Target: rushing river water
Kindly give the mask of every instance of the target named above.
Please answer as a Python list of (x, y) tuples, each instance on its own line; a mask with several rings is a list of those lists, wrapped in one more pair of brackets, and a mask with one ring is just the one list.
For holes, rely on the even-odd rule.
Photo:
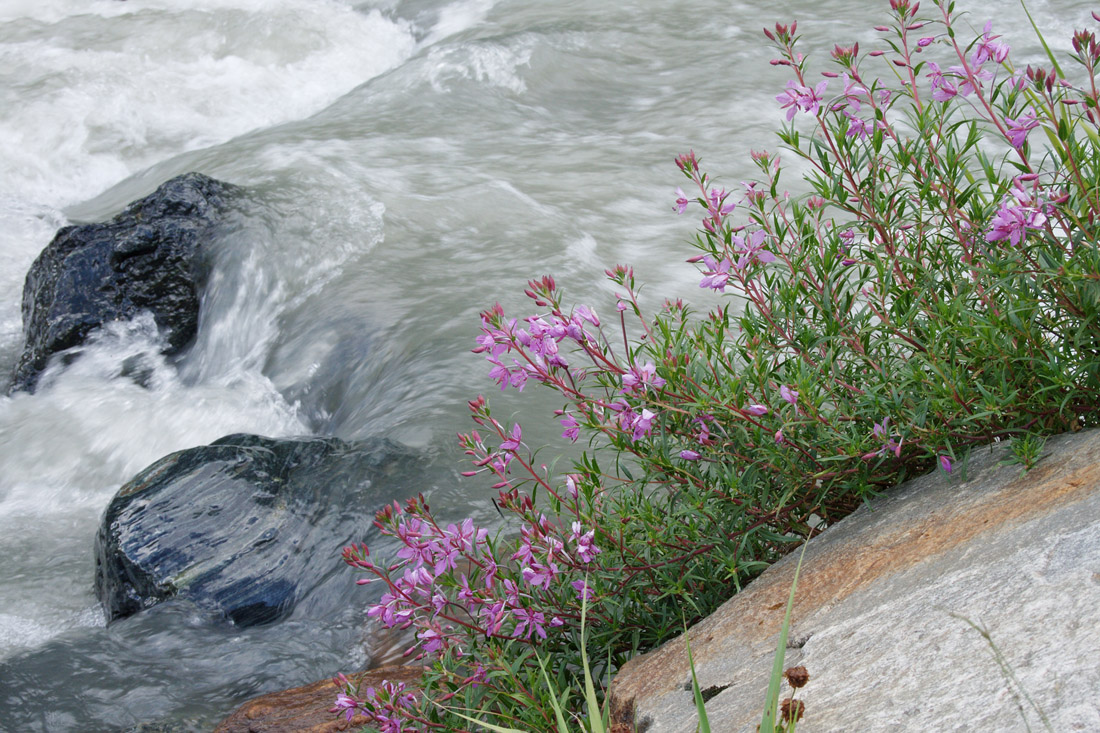
[[(728, 186), (752, 175), (748, 150), (777, 147), (772, 131), (782, 117), (774, 97), (788, 79), (762, 44), (760, 27), (798, 18), (807, 50), (823, 60), (835, 41), (872, 46), (888, 3), (857, 0), (622, 2), (517, 0), (0, 0), (0, 375), (8, 375), (22, 348), (20, 298), (24, 274), (58, 227), (70, 222), (102, 220), (180, 172), (197, 171), (246, 187), (254, 207), (231, 247), (219, 252), (195, 346), (179, 361), (160, 359), (154, 339), (140, 328), (113, 328), (67, 370), (50, 373), (39, 391), (0, 399), (0, 731), (113, 731), (152, 721), (180, 730), (208, 730), (243, 699), (361, 666), (362, 591), (333, 549), (328, 581), (286, 621), (239, 630), (180, 603), (168, 603), (106, 627), (92, 588), (92, 542), (101, 514), (120, 484), (162, 455), (234, 433), (391, 438), (426, 454), (432, 467), (425, 485), (439, 511), (493, 521), (488, 485), (457, 477), (463, 467), (453, 434), (468, 427), (466, 399), (494, 389), (482, 360), (470, 354), (480, 310), (498, 300), (517, 316), (529, 312), (521, 292), (527, 278), (551, 272), (570, 295), (607, 312), (615, 299), (601, 272), (618, 261), (634, 265), (651, 306), (670, 296), (706, 305), (687, 257), (694, 223), (673, 213), (674, 155), (693, 147)], [(1017, 2), (969, 4), (978, 28), (992, 12), (1018, 63), (1040, 58)], [(1086, 2), (1032, 0), (1032, 13), (1059, 49), (1088, 17)], [(520, 399), (497, 397), (498, 415), (524, 407), (547, 416), (541, 426), (526, 418), (526, 437), (554, 441), (553, 403), (529, 389)], [(145, 387), (115, 376), (122, 358), (144, 352), (157, 368)], [(333, 508), (370, 515), (375, 506)]]

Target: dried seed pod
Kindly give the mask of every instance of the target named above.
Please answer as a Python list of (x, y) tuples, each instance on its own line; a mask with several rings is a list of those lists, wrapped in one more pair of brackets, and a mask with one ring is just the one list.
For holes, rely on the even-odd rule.
[(806, 685), (810, 676), (807, 669), (803, 666), (799, 666), (789, 668), (783, 673), (791, 687), (797, 689)]
[(784, 723), (788, 723), (792, 720), (796, 722), (802, 719), (805, 709), (805, 704), (801, 701), (788, 698), (781, 701), (780, 708), (781, 718)]

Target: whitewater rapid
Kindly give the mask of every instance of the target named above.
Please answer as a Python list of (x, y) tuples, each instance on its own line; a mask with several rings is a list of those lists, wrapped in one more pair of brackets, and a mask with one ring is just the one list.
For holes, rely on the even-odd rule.
[[(601, 274), (618, 261), (635, 266), (648, 308), (671, 296), (708, 306), (688, 257), (695, 224), (674, 214), (675, 155), (693, 148), (728, 188), (753, 175), (749, 150), (774, 149), (784, 71), (769, 65), (759, 28), (797, 17), (807, 52), (824, 61), (834, 42), (873, 43), (887, 5), (841, 0), (777, 2), (590, 3), (519, 0), (4, 0), (0, 9), (0, 374), (8, 374), (21, 353), (21, 284), (30, 264), (62, 225), (108, 218), (170, 177), (195, 169), (245, 189), (232, 235), (216, 250), (196, 343), (179, 360), (160, 357), (156, 330), (145, 320), (107, 327), (71, 367), (50, 371), (38, 392), (0, 397), (0, 731), (121, 730), (140, 722), (166, 721), (181, 730), (205, 730), (249, 695), (322, 678), (362, 662), (360, 592), (334, 556), (327, 588), (284, 624), (240, 631), (171, 603), (106, 628), (92, 589), (92, 542), (102, 511), (122, 483), (165, 454), (242, 431), (272, 436), (331, 435), (351, 440), (382, 435), (422, 452), (433, 468), (423, 488), (443, 512), (494, 521), (488, 488), (457, 476), (464, 468), (453, 435), (469, 428), (465, 401), (485, 391), (502, 417), (523, 413), (527, 440), (561, 445), (552, 398), (536, 393), (500, 395), (471, 349), (480, 311), (498, 301), (516, 317), (533, 311), (521, 293), (527, 279), (552, 272), (570, 297), (612, 314), (616, 293)], [(1070, 30), (1091, 23), (1086, 2), (1031, 2), (1032, 12), (1056, 48), (1066, 48)], [(994, 20), (1021, 61), (1043, 58), (1016, 3), (1006, 3)], [(152, 369), (144, 386), (120, 377), (119, 363), (136, 356)], [(977, 29), (989, 12), (972, 3)]]

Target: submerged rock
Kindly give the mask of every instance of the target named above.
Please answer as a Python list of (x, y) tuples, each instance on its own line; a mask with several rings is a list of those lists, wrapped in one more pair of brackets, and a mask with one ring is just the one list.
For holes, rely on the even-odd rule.
[(192, 341), (197, 331), (200, 297), (205, 275), (203, 246), (213, 237), (228, 201), (235, 195), (236, 187), (194, 172), (169, 180), (149, 196), (132, 203), (109, 222), (63, 227), (35, 261), (25, 279), (22, 310), (25, 345), (12, 377), (11, 390), (33, 391), (51, 356), (81, 344), (92, 331), (113, 320), (127, 320), (144, 311), (151, 312), (167, 343), (165, 354), (178, 353)]
[(274, 439), (251, 435), (231, 435), (206, 446), (180, 451), (157, 461), (123, 486), (108, 506), (96, 539), (96, 591), (110, 622), (177, 595), (185, 595), (198, 606), (217, 611), (240, 626), (272, 623), (288, 614), (300, 598), (332, 572), (340, 572), (339, 551), (344, 544), (360, 539), (372, 516), (370, 509), (390, 499), (392, 491), (371, 487), (389, 473), (408, 468), (413, 456), (387, 441), (349, 443), (336, 439)]
[[(809, 542), (796, 589), (784, 667), (805, 666), (810, 682), (796, 696), (806, 704), (799, 731), (917, 731), (1100, 730), (1100, 664), (1096, 629), (1100, 627), (1100, 430), (1050, 439), (1038, 464), (1024, 475), (1006, 445), (974, 451), (967, 466), (913, 480), (880, 497)], [(690, 647), (712, 731), (754, 731), (760, 721), (778, 636), (798, 557), (792, 554), (763, 574), (711, 615), (690, 629)], [(682, 636), (622, 666), (609, 692), (613, 723), (644, 733), (693, 732), (698, 724), (685, 642)], [(780, 698), (792, 694), (785, 683)]]

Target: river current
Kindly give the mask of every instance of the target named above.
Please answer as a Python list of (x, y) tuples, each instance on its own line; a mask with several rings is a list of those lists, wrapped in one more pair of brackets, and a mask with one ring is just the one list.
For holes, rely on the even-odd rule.
[[(519, 397), (497, 393), (483, 360), (470, 353), (480, 311), (498, 301), (515, 317), (533, 312), (521, 292), (527, 279), (551, 272), (572, 300), (612, 313), (615, 293), (601, 274), (614, 263), (633, 264), (649, 307), (676, 296), (704, 308), (711, 303), (687, 259), (696, 222), (674, 213), (675, 155), (693, 148), (728, 188), (753, 175), (749, 150), (778, 149), (773, 131), (783, 118), (775, 97), (789, 77), (771, 64), (759, 29), (797, 18), (806, 51), (823, 63), (834, 41), (872, 47), (889, 4), (856, 0), (625, 2), (522, 0), (0, 0), (0, 376), (9, 374), (22, 349), (20, 302), (26, 271), (59, 226), (105, 219), (175, 175), (194, 170), (244, 187), (253, 205), (232, 246), (220, 250), (203, 302), (199, 336), (184, 358), (160, 358), (155, 334), (138, 323), (106, 329), (70, 368), (51, 370), (36, 393), (0, 396), (0, 731), (119, 731), (150, 722), (171, 730), (207, 730), (248, 697), (354, 669), (362, 663), (363, 592), (333, 549), (328, 581), (285, 622), (242, 630), (172, 602), (107, 627), (93, 592), (93, 539), (104, 508), (123, 482), (163, 455), (237, 432), (392, 439), (424, 454), (432, 466), (426, 486), (437, 512), (492, 523), (489, 486), (457, 475), (464, 468), (454, 435), (469, 428), (465, 401), (485, 391), (502, 417), (522, 410), (527, 441), (561, 445), (551, 399), (532, 388)], [(979, 30), (991, 11), (1018, 64), (1042, 61), (1018, 2), (966, 3)], [(1065, 49), (1071, 29), (1089, 24), (1087, 2), (1032, 0), (1031, 11), (1056, 48)], [(155, 369), (143, 386), (117, 376), (119, 363), (141, 353)]]

